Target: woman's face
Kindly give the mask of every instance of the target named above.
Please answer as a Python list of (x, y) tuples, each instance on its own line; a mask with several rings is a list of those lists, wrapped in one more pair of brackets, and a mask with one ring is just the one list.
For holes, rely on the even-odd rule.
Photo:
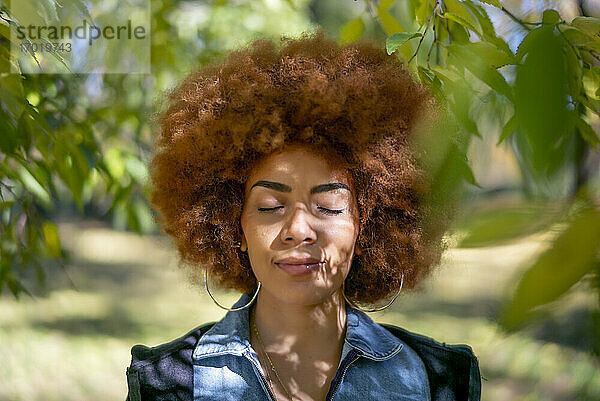
[(295, 146), (275, 153), (260, 161), (251, 172), (245, 187), (245, 201), (241, 219), (243, 235), (242, 250), (247, 250), (254, 274), (262, 284), (261, 294), (278, 302), (311, 305), (326, 301), (340, 288), (350, 268), (359, 226), (359, 214), (355, 194), (350, 175), (345, 169), (333, 166), (307, 148)]

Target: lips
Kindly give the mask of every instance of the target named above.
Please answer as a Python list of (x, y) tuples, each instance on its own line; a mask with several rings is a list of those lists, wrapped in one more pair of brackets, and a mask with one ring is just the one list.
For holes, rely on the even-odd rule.
[(325, 266), (325, 262), (319, 260), (314, 258), (304, 258), (290, 257), (288, 258), (281, 259), (275, 262), (276, 266), (291, 275), (298, 275), (307, 274), (317, 270)]
[(299, 258), (297, 257), (290, 257), (282, 259), (276, 261), (275, 263), (278, 264), (298, 264), (296, 265), (305, 264), (303, 265), (309, 264), (320, 263), (321, 261), (322, 260), (310, 257)]

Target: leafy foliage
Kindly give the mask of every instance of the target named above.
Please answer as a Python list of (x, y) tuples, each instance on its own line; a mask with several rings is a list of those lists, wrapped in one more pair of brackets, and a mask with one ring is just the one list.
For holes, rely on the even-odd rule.
[[(20, 279), (32, 265), (43, 278), (42, 261), (48, 257), (62, 264), (66, 256), (62, 250), (57, 226), (48, 219), (57, 212), (56, 205), (72, 201), (82, 213), (87, 206), (97, 203), (111, 203), (111, 210), (122, 208), (131, 226), (139, 231), (147, 228), (140, 221), (147, 209), (143, 203), (135, 202), (136, 197), (140, 197), (145, 178), (143, 163), (139, 161), (139, 152), (135, 148), (136, 138), (131, 138), (134, 147), (117, 155), (103, 142), (122, 134), (124, 124), (138, 123), (135, 112), (129, 112), (117, 102), (115, 109), (99, 107), (82, 96), (93, 77), (80, 76), (24, 75), (19, 73), (19, 65), (10, 53), (10, 30), (15, 30), (19, 23), (13, 17), (5, 2), (1, 0), (2, 32), (2, 62), (6, 68), (0, 74), (0, 91), (2, 95), (0, 148), (2, 156), (0, 163), (0, 199), (3, 205), (0, 215), (2, 240), (0, 244), (0, 291), (6, 284), (15, 297), (25, 289)], [(42, 2), (45, 18), (51, 18), (58, 4), (53, 0)], [(87, 11), (83, 2), (72, 1), (81, 11)], [(138, 135), (149, 128), (136, 127)], [(130, 191), (134, 185), (138, 186), (137, 194)], [(121, 147), (123, 142), (118, 140), (116, 146)]]
[(519, 325), (527, 318), (536, 307), (555, 300), (586, 275), (597, 262), (598, 245), (600, 244), (600, 211), (584, 202), (574, 215), (567, 226), (553, 241), (547, 251), (542, 253), (521, 279), (512, 301), (507, 306), (502, 321), (503, 325), (511, 328)]
[[(409, 2), (415, 21), (405, 29), (387, 30), (386, 51), (404, 59), (411, 71), (447, 105), (459, 127), (460, 134), (448, 132), (460, 146), (449, 148), (459, 153), (452, 160), (466, 161), (466, 146), (474, 135), (480, 138), (477, 109), (484, 99), (492, 99), (497, 108), (494, 114), (508, 117), (500, 121), (498, 145), (509, 142), (521, 167), (525, 185), (522, 193), (531, 196), (535, 187), (558, 177), (563, 171), (573, 171), (574, 183), (571, 190), (564, 194), (559, 208), (535, 207), (530, 210), (497, 212), (461, 228), (467, 233), (461, 242), (462, 246), (486, 245), (517, 236), (556, 226), (560, 233), (546, 252), (542, 253), (521, 279), (514, 297), (508, 300), (501, 322), (506, 328), (520, 327), (539, 306), (557, 299), (584, 276), (596, 274), (600, 245), (597, 195), (592, 192), (586, 180), (584, 157), (587, 152), (598, 151), (600, 139), (590, 124), (599, 114), (600, 77), (598, 64), (600, 47), (600, 19), (582, 16), (567, 22), (553, 9), (545, 9), (539, 22), (533, 23), (519, 20), (498, 1), (444, 0), (414, 0)], [(515, 51), (496, 33), (488, 12), (493, 10), (507, 15), (526, 32)], [(461, 179), (476, 183), (468, 164), (437, 165), (441, 169), (451, 168), (461, 172), (459, 176), (447, 177), (445, 187), (456, 187)], [(388, 20), (391, 13), (376, 16)]]

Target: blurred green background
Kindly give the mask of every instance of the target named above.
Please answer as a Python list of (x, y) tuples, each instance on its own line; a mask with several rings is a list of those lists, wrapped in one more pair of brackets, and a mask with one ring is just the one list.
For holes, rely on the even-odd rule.
[[(126, 398), (125, 370), (133, 343), (155, 345), (172, 339), (205, 322), (217, 320), (224, 315), (200, 288), (192, 287), (178, 268), (176, 253), (168, 238), (159, 234), (147, 201), (149, 186), (147, 168), (161, 95), (194, 68), (220, 59), (228, 51), (259, 37), (277, 38), (323, 27), (331, 37), (344, 43), (367, 37), (379, 41), (392, 57), (401, 57), (412, 72), (447, 106), (449, 122), (422, 144), (423, 162), (435, 181), (431, 202), (456, 202), (460, 214), (446, 239), (450, 245), (442, 264), (418, 293), (403, 295), (388, 311), (372, 315), (376, 321), (393, 323), (449, 343), (471, 344), (481, 363), (483, 400), (600, 400), (600, 176), (599, 171), (600, 45), (600, 5), (597, 1), (341, 0), (150, 1), (151, 74), (18, 73), (24, 65), (9, 51), (20, 23), (6, 0), (0, 0), (0, 357), (0, 400), (116, 400)], [(85, 16), (119, 12), (117, 1), (43, 0), (32, 2), (32, 12), (49, 24), (58, 22), (65, 10)], [(216, 292), (222, 301), (232, 303), (239, 295)]]

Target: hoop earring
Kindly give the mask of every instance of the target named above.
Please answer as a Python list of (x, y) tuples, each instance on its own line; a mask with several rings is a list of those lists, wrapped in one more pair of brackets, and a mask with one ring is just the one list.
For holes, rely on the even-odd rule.
[(208, 271), (204, 270), (204, 285), (207, 292), (210, 297), (215, 304), (219, 307), (225, 310), (232, 311), (238, 311), (246, 308), (250, 306), (256, 298), (258, 294), (261, 287), (261, 283), (262, 282), (258, 281), (258, 285), (256, 290), (251, 300), (245, 305), (240, 307), (234, 308), (228, 308), (218, 303), (218, 302), (213, 296), (208, 288), (207, 279), (207, 272)]
[(389, 303), (382, 307), (371, 309), (364, 309), (360, 308), (349, 301), (345, 294), (345, 290), (344, 292), (345, 286), (345, 281), (344, 281), (342, 290), (342, 294), (346, 302), (353, 308), (366, 313), (381, 311), (389, 307), (395, 300), (398, 297), (402, 290), (404, 277), (403, 273), (402, 272), (400, 289)]

